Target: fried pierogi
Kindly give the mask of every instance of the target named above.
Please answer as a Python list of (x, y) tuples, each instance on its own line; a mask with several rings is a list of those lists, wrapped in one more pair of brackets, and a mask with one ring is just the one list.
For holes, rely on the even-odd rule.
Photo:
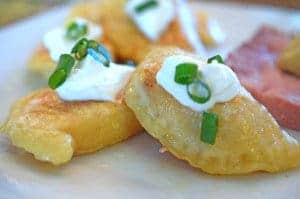
[(34, 155), (36, 159), (49, 162), (56, 165), (62, 164), (67, 162), (75, 155), (90, 153), (119, 142), (142, 131), (142, 128), (132, 112), (121, 98), (119, 102), (101, 102), (93, 101), (71, 102), (64, 101), (60, 99), (55, 91), (50, 89), (40, 89), (17, 101), (13, 106), (7, 121), (1, 128), (1, 132), (5, 133), (10, 139), (15, 146), (22, 148)]
[[(181, 55), (198, 59), (176, 48), (161, 48), (152, 51), (140, 65), (131, 80), (126, 89), (125, 99), (127, 104), (135, 113), (137, 118), (148, 133), (158, 140), (166, 149), (178, 158), (188, 161), (191, 165), (211, 174), (240, 174), (258, 171), (278, 172), (295, 167), (300, 166), (300, 147), (297, 141), (282, 130), (265, 108), (251, 97), (246, 94), (239, 94), (229, 101), (217, 103), (207, 111), (218, 115), (218, 127), (214, 143), (209, 144), (202, 141), (199, 137), (199, 130), (203, 124), (203, 112), (196, 111), (182, 104), (161, 86), (157, 81), (157, 74), (168, 57), (173, 56)], [(174, 77), (171, 77), (173, 82)]]

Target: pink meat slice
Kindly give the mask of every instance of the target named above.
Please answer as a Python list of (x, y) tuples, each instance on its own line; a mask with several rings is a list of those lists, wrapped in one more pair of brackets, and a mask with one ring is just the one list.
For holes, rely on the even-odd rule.
[(288, 34), (279, 31), (271, 27), (264, 26), (257, 32), (251, 40), (245, 43), (230, 54), (225, 63), (230, 66), (237, 75), (240, 80), (242, 85), (259, 101), (264, 104), (280, 125), (290, 129), (300, 130), (300, 78), (282, 71), (276, 67), (276, 61), (280, 54), (288, 44), (291, 38)]

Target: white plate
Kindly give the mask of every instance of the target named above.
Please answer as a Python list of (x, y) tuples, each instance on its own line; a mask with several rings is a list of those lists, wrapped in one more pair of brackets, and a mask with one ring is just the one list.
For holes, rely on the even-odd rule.
[[(13, 147), (2, 135), (0, 139), (0, 199), (23, 198), (106, 198), (207, 198), (211, 199), (216, 198), (247, 198), (251, 199), (260, 198), (300, 198), (300, 169), (277, 174), (259, 173), (242, 176), (211, 176), (191, 167), (186, 163), (173, 157), (168, 153), (160, 154), (158, 151), (160, 147), (159, 143), (146, 134), (142, 134), (124, 142), (92, 154), (73, 158), (69, 164), (60, 167), (56, 167), (34, 160), (31, 155)], [(37, 87), (41, 87), (44, 83), (26, 73), (25, 66), (28, 58), (44, 33), (50, 28), (60, 24), (68, 12), (68, 8), (64, 7), (49, 12), (0, 30), (0, 50), (1, 54), (0, 65), (0, 108), (1, 112), (0, 121), (4, 120), (13, 101)], [(221, 48), (221, 54), (225, 55), (229, 51), (251, 36), (256, 29), (263, 23), (269, 23), (284, 29), (300, 29), (300, 12), (262, 7), (243, 6), (221, 3), (208, 3), (199, 3), (201, 8), (217, 18), (221, 23), (228, 36), (227, 40)]]

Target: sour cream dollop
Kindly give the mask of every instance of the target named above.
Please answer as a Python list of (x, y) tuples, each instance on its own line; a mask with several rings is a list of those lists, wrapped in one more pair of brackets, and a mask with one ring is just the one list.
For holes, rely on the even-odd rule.
[[(200, 60), (198, 60), (188, 56), (179, 55), (175, 55), (169, 57), (165, 59), (161, 68), (156, 75), (156, 79), (159, 85), (161, 86), (169, 93), (178, 101), (183, 105), (188, 107), (195, 111), (200, 112), (207, 110), (215, 105), (216, 103), (228, 101), (232, 99), (241, 92), (242, 88), (238, 79), (234, 72), (226, 65), (215, 62), (208, 64)], [(187, 86), (176, 83), (174, 79), (177, 65), (184, 62), (194, 63), (198, 65), (198, 70), (202, 72), (203, 78), (202, 80), (208, 85), (211, 90), (211, 95), (210, 99), (206, 102), (202, 104), (196, 102), (191, 99), (187, 92)]]
[[(66, 53), (70, 53), (71, 50), (78, 40), (71, 40), (66, 38), (66, 34), (67, 28), (68, 27), (62, 26), (53, 29), (45, 34), (43, 40), (43, 44), (47, 49), (49, 52), (50, 56), (53, 61), (58, 62), (60, 55)], [(102, 32), (102, 30), (100, 26), (93, 23), (85, 19), (81, 18), (77, 18), (74, 20), (76, 23), (83, 24), (87, 24), (88, 29), (88, 33), (84, 37), (88, 38), (89, 39), (95, 39), (101, 36)]]
[(196, 54), (198, 54), (202, 56), (205, 56), (206, 55), (206, 51), (202, 42), (199, 36), (198, 30), (194, 18), (191, 11), (188, 7), (186, 0), (176, 0), (177, 3), (179, 20), (182, 32), (185, 34), (189, 43), (193, 48)]
[(106, 67), (102, 64), (97, 61), (88, 54), (87, 57), (77, 65), (63, 84), (56, 89), (56, 91), (60, 98), (66, 101), (84, 101), (88, 100), (105, 101), (116, 101), (117, 96), (121, 90), (127, 83), (131, 74), (136, 68), (130, 66), (111, 63), (109, 67)]
[(168, 26), (175, 16), (175, 6), (172, 0), (157, 0), (158, 5), (155, 6), (150, 8), (145, 9), (144, 11), (138, 12), (135, 11), (135, 8), (140, 5), (148, 1), (149, 0), (132, 0), (128, 1), (125, 8), (126, 12), (132, 19), (139, 29), (144, 33), (146, 37), (153, 41), (156, 41), (160, 36), (168, 27)]
[(226, 37), (225, 33), (224, 33), (219, 24), (220, 23), (216, 22), (218, 21), (212, 18), (209, 18), (207, 22), (207, 27), (209, 35), (210, 35), (216, 44), (220, 44), (224, 42)]

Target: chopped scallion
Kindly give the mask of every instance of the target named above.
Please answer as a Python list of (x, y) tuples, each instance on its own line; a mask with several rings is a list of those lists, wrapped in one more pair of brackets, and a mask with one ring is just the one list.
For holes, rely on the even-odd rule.
[(216, 55), (208, 59), (207, 63), (209, 64), (213, 62), (213, 61), (217, 61), (219, 63), (224, 64), (224, 62), (221, 56), (220, 55)]
[(54, 89), (58, 87), (65, 81), (67, 77), (70, 73), (75, 63), (75, 62), (74, 58), (70, 55), (66, 54), (62, 54), (64, 55), (61, 55), (58, 62), (57, 67), (53, 74), (49, 77), (48, 84), (50, 88)]
[[(90, 40), (88, 43), (88, 47), (87, 51), (90, 56), (91, 56), (97, 61), (103, 64), (104, 66), (109, 67), (110, 61), (110, 55), (108, 51), (101, 45), (96, 42), (97, 41)], [(97, 43), (97, 47), (96, 45)]]
[(200, 140), (204, 142), (212, 145), (215, 144), (216, 137), (218, 126), (218, 115), (214, 113), (204, 112), (203, 113), (202, 118), (201, 129), (201, 133)]
[(71, 51), (71, 53), (75, 53), (81, 45), (86, 45), (86, 47), (88, 43), (88, 39), (87, 38), (83, 38), (79, 40), (74, 46)]
[(91, 48), (97, 51), (98, 49), (99, 43), (97, 41), (93, 40), (89, 40), (87, 43), (87, 48)]
[(59, 59), (56, 69), (50, 77), (49, 76), (48, 84), (50, 88), (55, 89), (61, 85), (64, 82), (71, 72), (72, 68), (74, 67), (76, 59), (77, 60), (81, 60), (86, 57), (88, 53), (97, 61), (108, 67), (110, 63), (110, 55), (108, 51), (102, 46), (97, 42), (93, 40), (87, 40), (86, 38), (82, 38), (82, 39), (78, 41), (72, 49), (71, 52), (73, 54), (62, 54)]
[(98, 47), (98, 52), (102, 55), (104, 59), (103, 62), (104, 66), (107, 66), (108, 67), (110, 63), (111, 57), (110, 58), (110, 53), (108, 52), (104, 46), (100, 45)]
[(139, 5), (135, 7), (135, 11), (136, 13), (140, 13), (147, 9), (156, 7), (158, 4), (159, 3), (155, 0), (149, 0), (141, 4), (139, 4)]
[(207, 102), (210, 98), (211, 97), (211, 93), (210, 89), (207, 84), (202, 81), (199, 79), (195, 79), (193, 82), (188, 85), (187, 86), (187, 90), (188, 94), (191, 98), (194, 101), (198, 103), (203, 103)]
[(98, 62), (104, 65), (105, 66), (109, 66), (109, 63), (106, 62), (104, 57), (103, 55), (99, 53), (95, 50), (91, 48), (88, 48), (87, 50), (88, 54), (92, 57)]
[(62, 69), (58, 70), (56, 70), (49, 78), (48, 82), (48, 86), (53, 89), (55, 89), (61, 85), (66, 79), (67, 77), (66, 72)]
[(70, 73), (73, 66), (74, 66), (75, 62), (74, 58), (71, 55), (67, 54), (62, 54), (59, 59), (56, 69), (56, 70), (60, 69), (64, 69), (67, 73), (68, 74)]
[(78, 22), (73, 22), (69, 24), (67, 28), (66, 37), (71, 40), (76, 40), (86, 35), (88, 31), (88, 26), (86, 24), (76, 23)]
[(191, 83), (197, 76), (197, 72), (198, 68), (196, 64), (190, 63), (181, 63), (176, 66), (175, 77), (175, 82), (177, 83), (186, 85)]
[(74, 53), (76, 59), (78, 60), (82, 60), (87, 54), (87, 48), (88, 40), (85, 38), (83, 38), (77, 42), (71, 51), (71, 53)]

